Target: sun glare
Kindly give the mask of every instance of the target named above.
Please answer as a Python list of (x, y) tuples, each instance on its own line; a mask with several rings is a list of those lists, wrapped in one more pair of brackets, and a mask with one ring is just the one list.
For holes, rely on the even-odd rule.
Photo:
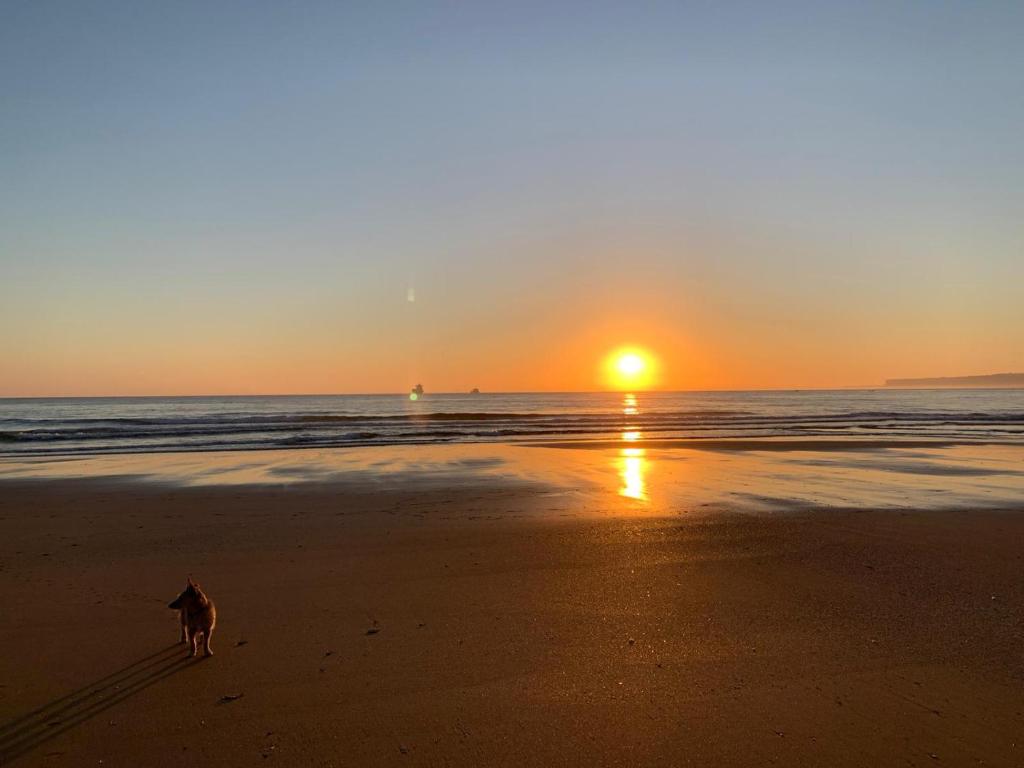
[(616, 363), (616, 367), (624, 377), (634, 377), (643, 371), (645, 367), (645, 362), (639, 355), (632, 353), (628, 353), (619, 357)]
[(644, 389), (652, 384), (655, 365), (654, 360), (650, 354), (644, 350), (633, 348), (617, 349), (609, 355), (605, 364), (607, 382), (612, 388), (634, 390)]

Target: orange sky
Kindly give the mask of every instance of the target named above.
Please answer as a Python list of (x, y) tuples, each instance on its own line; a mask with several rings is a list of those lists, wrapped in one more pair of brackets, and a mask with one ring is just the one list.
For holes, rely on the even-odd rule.
[(646, 348), (660, 361), (658, 389), (825, 387), (881, 384), (886, 377), (956, 375), (1021, 369), (1018, 354), (1024, 347), (1024, 326), (1014, 323), (1013, 284), (991, 284), (977, 297), (965, 288), (914, 277), (915, 301), (908, 303), (899, 284), (867, 293), (844, 290), (847, 278), (818, 276), (813, 285), (790, 283), (792, 271), (781, 273), (768, 261), (742, 281), (713, 269), (687, 275), (685, 265), (654, 266), (640, 274), (610, 258), (579, 272), (564, 268), (568, 258), (526, 273), (507, 265), (500, 281), (474, 285), (422, 278), (410, 303), (404, 280), (369, 295), (334, 284), (283, 286), (278, 294), (231, 283), (205, 284), (199, 297), (187, 276), (147, 290), (144, 281), (95, 294), (74, 282), (43, 288), (18, 306), (19, 323), (4, 323), (0, 353), (9, 366), (0, 384), (4, 396), (378, 392), (401, 392), (419, 381), (430, 391), (595, 390), (608, 386), (601, 366), (610, 350), (629, 344)]

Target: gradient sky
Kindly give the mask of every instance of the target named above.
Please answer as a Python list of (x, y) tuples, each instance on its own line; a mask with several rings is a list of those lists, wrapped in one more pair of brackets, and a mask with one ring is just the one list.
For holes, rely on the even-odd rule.
[(645, 346), (660, 356), (662, 388), (740, 388), (876, 384), (887, 378), (1024, 371), (1024, 5), (1019, 2), (743, 3), (228, 3), (50, 2), (35, 0), (0, 4), (0, 395), (174, 394), (403, 391), (419, 380), (429, 391), (598, 389), (602, 357), (623, 343)]

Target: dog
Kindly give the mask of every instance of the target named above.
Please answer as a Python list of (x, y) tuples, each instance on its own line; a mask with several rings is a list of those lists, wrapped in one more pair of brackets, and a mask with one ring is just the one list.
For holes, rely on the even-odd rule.
[(190, 657), (195, 657), (197, 650), (198, 635), (202, 635), (204, 655), (208, 657), (213, 655), (210, 645), (216, 622), (216, 610), (214, 604), (189, 575), (186, 588), (172, 601), (168, 604), (169, 608), (180, 611), (181, 631), (180, 643), (190, 643)]

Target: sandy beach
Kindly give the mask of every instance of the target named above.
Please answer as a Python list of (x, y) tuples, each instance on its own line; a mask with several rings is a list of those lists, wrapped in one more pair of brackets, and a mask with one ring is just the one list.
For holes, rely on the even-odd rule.
[[(4, 765), (771, 765), (1020, 765), (1024, 760), (1024, 581), (1024, 517), (1019, 509), (910, 510), (822, 509), (772, 513), (677, 507), (646, 514), (603, 496), (467, 473), (460, 484), (391, 483), (385, 488), (334, 481), (271, 485), (185, 485), (128, 478), (7, 479), (0, 483), (0, 749)], [(220, 613), (211, 660), (185, 660), (173, 613), (165, 607), (191, 573), (208, 590)]]

